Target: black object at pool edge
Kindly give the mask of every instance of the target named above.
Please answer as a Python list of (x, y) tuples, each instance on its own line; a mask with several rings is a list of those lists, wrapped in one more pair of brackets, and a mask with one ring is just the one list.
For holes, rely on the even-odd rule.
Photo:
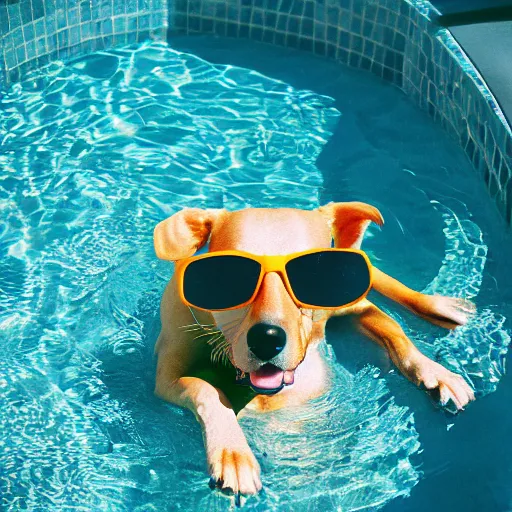
[(467, 25), (485, 23), (491, 22), (508, 21), (512, 20), (512, 4), (509, 6), (484, 8), (475, 10), (444, 14), (440, 15), (436, 20), (438, 24), (444, 27), (449, 27)]

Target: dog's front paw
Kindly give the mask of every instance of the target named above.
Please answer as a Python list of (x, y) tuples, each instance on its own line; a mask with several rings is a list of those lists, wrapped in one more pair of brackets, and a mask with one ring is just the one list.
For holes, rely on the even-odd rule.
[(470, 317), (476, 310), (476, 306), (469, 300), (459, 298), (447, 297), (440, 295), (427, 295), (419, 294), (411, 305), (411, 309), (418, 315), (434, 324), (445, 328), (452, 329), (458, 326), (466, 324)]
[(459, 411), (462, 410), (469, 402), (475, 399), (474, 392), (462, 376), (454, 373), (437, 363), (422, 354), (419, 354), (406, 362), (401, 368), (405, 375), (419, 386), (423, 386), (430, 391), (437, 391), (439, 394), (440, 403), (445, 406), (451, 399)]
[(260, 476), (260, 467), (246, 440), (241, 429), (237, 423), (235, 427), (226, 428), (213, 434), (206, 432), (205, 436), (208, 466), (211, 477), (210, 487), (220, 489), (226, 492), (234, 492), (239, 506), (240, 494), (249, 495), (258, 493), (262, 487)]

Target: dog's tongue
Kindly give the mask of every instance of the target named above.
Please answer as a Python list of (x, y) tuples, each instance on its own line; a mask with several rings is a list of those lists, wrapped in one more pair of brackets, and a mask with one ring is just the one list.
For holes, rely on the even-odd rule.
[(256, 371), (250, 373), (250, 380), (252, 385), (258, 388), (265, 389), (274, 389), (278, 388), (282, 385), (284, 376), (284, 371), (278, 368), (271, 364), (266, 364), (260, 368)]

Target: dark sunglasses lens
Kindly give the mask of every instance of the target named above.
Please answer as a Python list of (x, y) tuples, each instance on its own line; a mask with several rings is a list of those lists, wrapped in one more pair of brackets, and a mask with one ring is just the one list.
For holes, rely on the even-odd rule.
[(184, 295), (188, 302), (198, 307), (211, 310), (225, 309), (237, 306), (249, 300), (254, 292), (260, 275), (261, 265), (256, 261), (239, 256), (221, 255), (196, 260), (189, 264), (185, 270), (183, 283)]
[(364, 258), (360, 253), (329, 251), (325, 251), (301, 256), (289, 261), (286, 266), (287, 275), (291, 286), (297, 299), (304, 303), (321, 307), (341, 307), (359, 299), (367, 290), (370, 284), (370, 271)]

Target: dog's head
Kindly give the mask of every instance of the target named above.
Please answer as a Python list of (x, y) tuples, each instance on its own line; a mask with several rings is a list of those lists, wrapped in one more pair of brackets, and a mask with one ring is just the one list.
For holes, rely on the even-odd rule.
[[(382, 224), (382, 216), (376, 208), (360, 202), (331, 203), (316, 210), (308, 211), (287, 208), (273, 209), (260, 209), (252, 208), (231, 212), (221, 210), (186, 208), (156, 226), (154, 238), (156, 254), (160, 258), (174, 261), (191, 256), (209, 241), (209, 252), (225, 250), (239, 250), (258, 255), (282, 255), (317, 248), (329, 248), (333, 239), (335, 248), (359, 248), (366, 229), (371, 221)], [(280, 275), (270, 271), (264, 278), (255, 300), (244, 308), (227, 311), (211, 312), (217, 326), (222, 332), (225, 341), (223, 345), (232, 364), (239, 370), (249, 376), (250, 383), (258, 392), (270, 394), (279, 391), (284, 385), (293, 383), (295, 369), (301, 364), (313, 339), (314, 316), (312, 311), (298, 307), (289, 295)]]

